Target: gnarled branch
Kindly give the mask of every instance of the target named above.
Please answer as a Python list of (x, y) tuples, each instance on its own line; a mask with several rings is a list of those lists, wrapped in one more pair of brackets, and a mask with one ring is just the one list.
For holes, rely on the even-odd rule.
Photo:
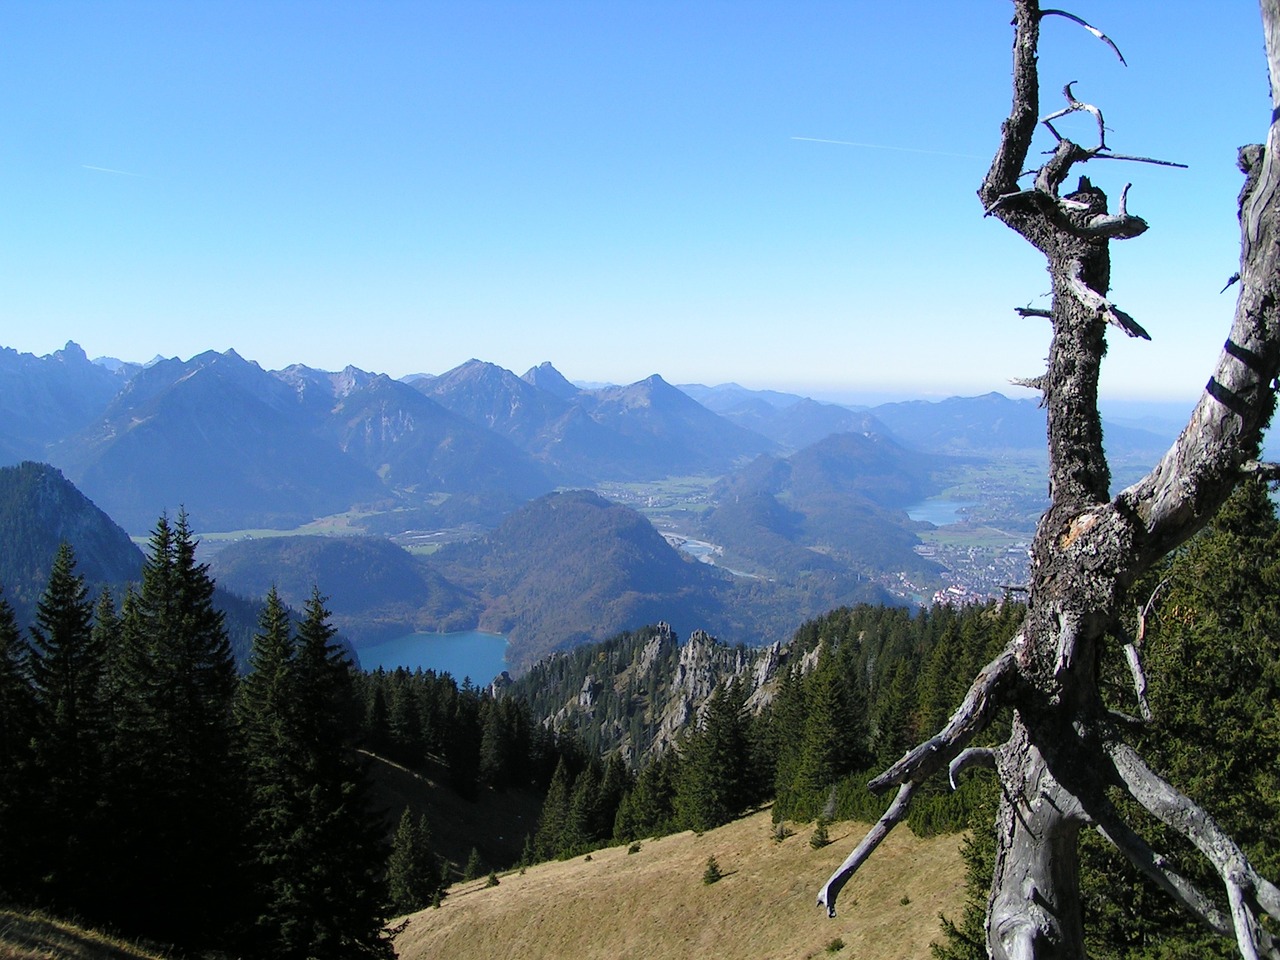
[(1086, 30), (1105, 43), (1113, 50), (1122, 64), (1127, 66), (1127, 62), (1115, 42), (1100, 30), (1074, 14), (1058, 9), (1045, 9), (1040, 12), (1040, 17), (1059, 16), (1070, 20), (1085, 28)]
[(1145, 604), (1136, 610), (1136, 626), (1133, 640), (1125, 644), (1123, 649), (1130, 671), (1140, 712), (1144, 721), (1150, 722), (1153, 717), (1146, 694), (1147, 682), (1141, 659), (1141, 651), (1145, 641), (1147, 620), (1159, 594), (1169, 581), (1167, 577), (1161, 580), (1154, 589)]
[(1014, 649), (1018, 641), (1016, 637), (1007, 648), (978, 674), (960, 706), (938, 734), (913, 749), (902, 758), (868, 783), (869, 790), (879, 793), (893, 785), (909, 781), (922, 782), (950, 762), (969, 741), (986, 727), (1005, 690), (1016, 677)]
[(1087, 284), (1080, 274), (1079, 265), (1075, 264), (1073, 270), (1066, 279), (1070, 289), (1080, 301), (1109, 323), (1116, 326), (1132, 338), (1151, 339), (1149, 334), (1129, 315), (1117, 307)]
[(1221, 912), (1213, 901), (1188, 880), (1169, 867), (1164, 857), (1157, 853), (1107, 804), (1104, 809), (1095, 809), (1090, 811), (1096, 822), (1096, 830), (1112, 844), (1143, 873), (1211, 930), (1222, 936), (1234, 936), (1234, 928), (1230, 918)]
[(835, 916), (836, 901), (842, 888), (892, 830), (907, 814), (916, 787), (916, 783), (908, 782), (902, 784), (894, 801), (854, 850), (826, 882), (817, 896), (817, 905), (826, 907), (829, 918)]
[(1051, 121), (1078, 111), (1084, 111), (1089, 113), (1095, 118), (1099, 133), (1099, 145), (1088, 152), (1092, 154), (1106, 149), (1104, 120), (1100, 109), (1094, 105), (1083, 102), (1075, 98), (1071, 88), (1076, 81), (1071, 81), (1065, 85), (1062, 92), (1068, 102), (1068, 106), (1041, 119), (1041, 123), (1045, 125), (1059, 142), (1063, 139), (1052, 125)]
[(1256, 871), (1236, 842), (1198, 805), (1152, 771), (1130, 746), (1123, 742), (1106, 743), (1106, 751), (1118, 781), (1137, 802), (1169, 827), (1191, 842), (1212, 865), (1222, 881), (1232, 904), (1233, 927), (1242, 956), (1255, 958), (1263, 947), (1254, 909), (1255, 905), (1275, 919), (1280, 920), (1280, 891)]
[(948, 778), (950, 786), (954, 790), (958, 789), (957, 777), (967, 768), (977, 766), (996, 768), (997, 752), (989, 748), (975, 748), (971, 747), (964, 750), (952, 760), (948, 768)]

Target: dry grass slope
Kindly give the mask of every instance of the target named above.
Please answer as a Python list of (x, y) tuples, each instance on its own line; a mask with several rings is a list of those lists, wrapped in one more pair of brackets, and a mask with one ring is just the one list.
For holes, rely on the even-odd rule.
[[(812, 825), (802, 826), (784, 842), (775, 842), (768, 810), (699, 836), (689, 832), (644, 842), (633, 856), (625, 846), (598, 851), (586, 858), (535, 866), (523, 874), (504, 875), (498, 887), (484, 888), (484, 880), (455, 885), (441, 907), (413, 915), (396, 942), (399, 960), (494, 960), (499, 957), (526, 960), (670, 960), (701, 957), (785, 960), (829, 956), (874, 960), (902, 960), (929, 957), (928, 946), (940, 933), (939, 913), (958, 914), (964, 877), (957, 836), (920, 840), (901, 826), (842, 892), (840, 916), (828, 920), (815, 905), (816, 890), (862, 835), (862, 824), (835, 824), (829, 828), (832, 844), (816, 851), (809, 844)], [(701, 880), (709, 856), (715, 856), (724, 877), (709, 886)], [(828, 953), (828, 946), (839, 938), (844, 948)]]
[(162, 960), (164, 955), (84, 927), (34, 912), (0, 908), (0, 960)]

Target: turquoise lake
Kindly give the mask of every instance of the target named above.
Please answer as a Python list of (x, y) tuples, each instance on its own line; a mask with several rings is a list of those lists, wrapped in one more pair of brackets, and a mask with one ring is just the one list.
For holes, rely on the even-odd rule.
[(372, 671), (381, 667), (390, 671), (402, 666), (410, 670), (420, 669), (451, 674), (459, 684), (468, 676), (475, 685), (486, 686), (508, 667), (505, 658), (507, 643), (506, 636), (478, 631), (464, 631), (451, 633), (417, 633), (356, 650), (362, 670)]

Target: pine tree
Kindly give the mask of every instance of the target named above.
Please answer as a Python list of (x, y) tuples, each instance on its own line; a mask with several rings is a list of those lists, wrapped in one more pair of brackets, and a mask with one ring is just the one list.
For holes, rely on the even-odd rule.
[[(1273, 876), (1280, 864), (1275, 824), (1280, 818), (1280, 727), (1275, 708), (1280, 690), (1280, 525), (1263, 483), (1243, 482), (1209, 527), (1174, 555), (1169, 565), (1132, 591), (1136, 602), (1144, 604), (1161, 582), (1153, 615), (1148, 618), (1144, 662), (1153, 719), (1139, 745), (1151, 761), (1240, 839), (1253, 864)], [(1183, 960), (1237, 957), (1234, 942), (1207, 933), (1090, 831), (1081, 837), (1081, 885), (1085, 903), (1088, 956), (1102, 960)], [(996, 845), (990, 827), (997, 785), (986, 791), (985, 806), (973, 811), (974, 830), (963, 851), (967, 872), (965, 907), (958, 922), (944, 921), (945, 939), (933, 948), (937, 960), (983, 960), (987, 955), (983, 928)], [(1148, 822), (1143, 837), (1181, 874), (1212, 895), (1219, 884), (1195, 853), (1161, 826)], [(1129, 675), (1111, 676), (1111, 694), (1120, 709), (1136, 714)], [(1119, 651), (1111, 650), (1108, 664), (1122, 663)]]
[(710, 885), (715, 883), (722, 879), (723, 875), (720, 868), (717, 859), (713, 856), (708, 856), (702, 879), (704, 884)]
[(390, 957), (390, 944), (383, 934), (386, 855), (380, 839), (381, 825), (370, 811), (364, 774), (345, 736), (355, 707), (350, 663), (333, 640), (335, 633), (322, 597), (314, 590), (292, 644), (287, 639), (288, 617), (273, 590), (262, 616), (238, 713), (245, 736), (250, 787), (253, 794), (254, 852), (258, 910), (254, 938), (256, 953), (281, 960), (334, 960), (347, 956)]
[(702, 724), (685, 742), (675, 801), (678, 818), (684, 826), (699, 832), (727, 823), (744, 811), (748, 801), (747, 789), (750, 758), (746, 719), (744, 713), (746, 693), (742, 684), (736, 680), (717, 689), (708, 702)]
[(677, 786), (680, 779), (681, 760), (677, 751), (669, 750), (647, 762), (637, 775), (634, 787), (624, 796), (615, 819), (614, 838), (620, 841), (628, 841), (669, 833), (674, 827)]
[(842, 658), (827, 645), (823, 650), (813, 674), (806, 681), (804, 726), (796, 761), (792, 769), (792, 782), (788, 785), (792, 815), (802, 814), (805, 819), (815, 816), (830, 790), (843, 776), (868, 762), (864, 746), (866, 734), (865, 700), (853, 683), (852, 672)]
[(564, 826), (561, 834), (559, 856), (566, 858), (588, 850), (598, 838), (594, 831), (594, 825), (599, 819), (598, 805), (601, 780), (599, 763), (593, 757), (574, 780)]
[(591, 834), (595, 840), (608, 840), (612, 835), (618, 811), (624, 797), (633, 784), (633, 779), (621, 752), (615, 752), (607, 759), (603, 776), (600, 782), (593, 818), (590, 826)]
[(430, 832), (425, 816), (414, 817), (407, 807), (401, 817), (395, 836), (387, 870), (387, 878), (390, 909), (393, 914), (401, 915), (417, 911), (431, 904), (442, 886), (441, 879), (434, 855), (430, 847)]
[(462, 879), (466, 881), (477, 879), (483, 871), (483, 865), (479, 851), (476, 847), (472, 847), (464, 867)]
[(572, 776), (563, 756), (558, 763), (543, 803), (538, 826), (534, 841), (534, 848), (539, 860), (548, 860), (559, 856), (564, 848), (564, 834), (569, 815), (569, 808), (572, 786)]
[(233, 741), (232, 704), (237, 677), (222, 616), (212, 604), (214, 586), (206, 565), (195, 562), (196, 544), (184, 513), (174, 526), (162, 515), (152, 533), (139, 591), (126, 593), (120, 618), (118, 655), (113, 655), (111, 685), (118, 699), (116, 733), (113, 751), (116, 817), (113, 826), (121, 851), (113, 914), (124, 927), (187, 946), (225, 944), (229, 929), (241, 924), (242, 885), (238, 879), (244, 801)]
[(805, 686), (798, 669), (788, 669), (782, 675), (777, 693), (767, 718), (765, 741), (775, 757), (773, 821), (779, 822), (789, 817), (795, 817), (802, 805), (802, 799), (795, 789), (799, 776), (806, 717)]
[(35, 699), (30, 683), (29, 662), (30, 650), (17, 626), (13, 609), (4, 597), (0, 597), (0, 890), (15, 895), (31, 895), (35, 857), (31, 845), (36, 822), (38, 790), (36, 786), (31, 745), (34, 731)]
[(91, 902), (95, 866), (101, 855), (102, 825), (97, 803), (104, 764), (103, 745), (107, 737), (103, 691), (106, 676), (104, 655), (94, 642), (92, 627), (92, 607), (83, 578), (75, 573), (75, 557), (70, 545), (62, 543), (55, 557), (46, 588), (38, 603), (32, 634), (30, 665), (36, 711), (35, 758), (41, 785), (43, 814), (40, 819), (41, 868), (48, 897), (62, 905), (84, 910)]

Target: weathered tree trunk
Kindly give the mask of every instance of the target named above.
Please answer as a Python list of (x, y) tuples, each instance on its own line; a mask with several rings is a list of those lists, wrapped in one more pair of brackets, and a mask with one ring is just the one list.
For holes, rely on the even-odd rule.
[[(1080, 829), (1093, 826), (1205, 925), (1236, 940), (1241, 957), (1280, 957), (1280, 949), (1256, 920), (1260, 912), (1280, 919), (1280, 890), (1258, 875), (1238, 847), (1205, 812), (1150, 770), (1127, 744), (1096, 688), (1096, 662), (1104, 635), (1121, 629), (1121, 597), (1137, 577), (1207, 523), (1257, 457), (1261, 435), (1272, 414), (1280, 364), (1280, 123), (1272, 122), (1266, 145), (1242, 148), (1239, 161), (1246, 178), (1239, 205), (1242, 239), (1239, 298), (1231, 332), (1208, 385), (1181, 436), (1149, 475), (1112, 498), (1097, 403), (1097, 386), (1108, 324), (1131, 336), (1148, 338), (1141, 326), (1109, 301), (1111, 240), (1134, 238), (1146, 230), (1145, 222), (1127, 212), (1124, 192), (1112, 213), (1106, 196), (1082, 176), (1071, 194), (1059, 193), (1074, 165), (1095, 159), (1126, 160), (1111, 153), (1103, 141), (1101, 113), (1066, 90), (1068, 111), (1087, 110), (1098, 119), (1099, 145), (1086, 148), (1062, 138), (1027, 189), (1019, 187), (1040, 109), (1036, 58), (1041, 20), (1051, 15), (1079, 19), (1062, 11), (1040, 9), (1038, 0), (1014, 0), (1013, 101), (995, 157), (978, 193), (984, 208), (1045, 254), (1052, 282), (1051, 345), (1046, 372), (1022, 383), (1040, 389), (1047, 412), (1051, 505), (1040, 521), (1032, 548), (1026, 619), (1005, 651), (982, 671), (947, 727), (871, 782), (873, 790), (899, 785), (898, 799), (818, 895), (832, 914), (840, 888), (906, 812), (917, 785), (949, 766), (953, 780), (963, 767), (982, 762), (995, 768), (1003, 789), (997, 824), (997, 857), (987, 919), (987, 946), (994, 960), (1084, 960), (1076, 842)], [(1118, 816), (1106, 793), (1117, 787), (1194, 844), (1216, 869), (1225, 890), (1227, 910), (1175, 872)], [(1280, 108), (1280, 0), (1261, 0), (1275, 107)], [(996, 750), (966, 748), (998, 709), (1013, 709), (1012, 737)]]

